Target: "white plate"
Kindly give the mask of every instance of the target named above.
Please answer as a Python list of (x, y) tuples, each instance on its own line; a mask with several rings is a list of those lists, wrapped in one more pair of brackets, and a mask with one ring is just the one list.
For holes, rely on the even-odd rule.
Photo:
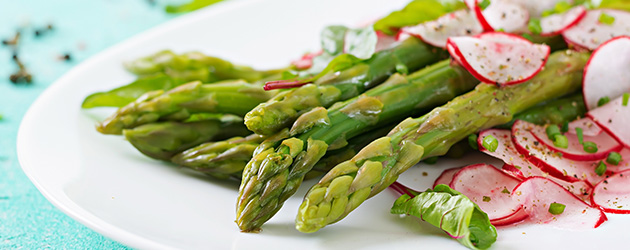
[[(313, 234), (301, 234), (294, 229), (294, 217), (301, 198), (314, 181), (306, 182), (294, 197), (289, 200), (281, 211), (263, 227), (263, 232), (258, 234), (240, 233), (233, 221), (237, 183), (210, 180), (143, 157), (120, 137), (97, 134), (93, 126), (100, 115), (79, 109), (83, 97), (93, 92), (111, 88), (134, 79), (121, 68), (121, 62), (167, 48), (180, 52), (194, 50), (224, 57), (238, 62), (266, 68), (281, 66), (306, 51), (317, 49), (319, 29), (330, 24), (358, 25), (404, 6), (405, 0), (388, 1), (376, 0), (272, 0), (268, 1), (233, 1), (187, 15), (135, 37), (104, 52), (79, 65), (49, 88), (33, 105), (25, 116), (18, 135), (18, 156), (24, 171), (46, 198), (68, 215), (105, 236), (135, 248), (236, 249), (272, 248), (281, 249), (312, 249), (319, 248), (340, 249), (427, 248), (438, 249), (462, 247), (439, 230), (412, 218), (401, 218), (389, 214), (389, 209), (396, 197), (391, 191), (386, 191), (367, 202), (343, 221)], [(619, 247), (623, 242), (630, 216), (611, 216), (610, 220), (598, 229), (579, 232), (557, 230), (544, 225), (522, 226), (500, 229), (498, 242), (493, 247), (499, 249), (565, 248), (569, 247), (581, 249), (611, 246)], [(401, 179), (403, 183), (421, 189), (427, 188), (444, 167), (474, 163), (480, 161), (474, 157), (459, 161), (442, 161), (439, 166), (414, 167)]]

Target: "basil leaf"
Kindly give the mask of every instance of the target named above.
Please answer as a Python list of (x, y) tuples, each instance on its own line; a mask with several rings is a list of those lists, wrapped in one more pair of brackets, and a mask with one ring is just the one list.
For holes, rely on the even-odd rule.
[(371, 58), (375, 51), (377, 42), (377, 37), (376, 33), (373, 28), (370, 26), (365, 28), (359, 29), (352, 29), (347, 31), (344, 41), (344, 52), (352, 55), (360, 59), (364, 59), (365, 60)]
[(344, 26), (334, 25), (336, 26), (329, 26), (324, 29), (321, 33), (321, 45), (324, 52), (333, 55), (337, 55), (343, 53), (345, 36), (347, 31), (350, 30)]
[(461, 9), (466, 8), (466, 4), (461, 1), (457, 0), (414, 0), (401, 10), (392, 12), (387, 16), (377, 21), (373, 26), (376, 31), (379, 31), (389, 35), (395, 34), (399, 28), (407, 26), (419, 24), (423, 22), (434, 20), (448, 13)]
[(428, 190), (419, 194), (413, 198), (407, 195), (403, 195), (396, 200), (391, 210), (391, 214), (403, 214), (412, 215), (418, 217), (443, 230), (452, 237), (456, 239), (463, 245), (472, 249), (484, 249), (488, 248), (496, 241), (497, 235), (496, 229), (490, 222), (486, 213), (481, 210), (478, 206), (467, 197), (445, 185), (438, 185), (432, 190)]

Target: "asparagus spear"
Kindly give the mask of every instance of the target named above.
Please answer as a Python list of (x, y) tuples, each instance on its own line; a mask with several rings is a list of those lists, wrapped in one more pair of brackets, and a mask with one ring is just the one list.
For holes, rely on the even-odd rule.
[(133, 128), (140, 125), (164, 120), (175, 121), (182, 121), (188, 119), (192, 114), (203, 113), (224, 113), (242, 116), (258, 104), (272, 97), (277, 92), (273, 91), (263, 91), (261, 84), (251, 84), (240, 80), (211, 84), (203, 84), (199, 82), (193, 82), (182, 85), (168, 91), (155, 91), (147, 93), (133, 102), (120, 109), (104, 121), (97, 125), (97, 130), (104, 134), (121, 134), (123, 129)]
[(237, 202), (237, 223), (243, 231), (255, 231), (280, 209), (284, 201), (296, 191), (305, 176), (324, 154), (328, 150), (338, 149), (346, 145), (346, 140), (370, 129), (400, 120), (409, 115), (427, 111), (473, 88), (477, 82), (466, 70), (458, 66), (450, 65), (450, 61), (446, 60), (414, 73), (405, 78), (399, 75), (394, 75), (386, 82), (360, 96), (334, 106), (329, 109), (317, 108), (299, 117), (289, 132), (287, 128), (280, 133), (282, 138), (291, 137), (268, 145), (261, 145), (252, 159), (245, 168)]
[(544, 70), (528, 82), (513, 86), (500, 88), (494, 85), (480, 84), (475, 90), (463, 95), (417, 119), (409, 118), (401, 123), (386, 136), (376, 140), (362, 150), (352, 159), (336, 166), (314, 186), (310, 190), (306, 195), (296, 217), (296, 228), (303, 232), (314, 232), (327, 225), (341, 220), (368, 198), (377, 194), (395, 181), (400, 174), (423, 159), (445, 154), (452, 145), (474, 132), (509, 122), (513, 118), (513, 114), (521, 112), (541, 102), (568, 94), (580, 88), (582, 80), (582, 71), (589, 57), (586, 53), (567, 52), (555, 52), (549, 58)]
[(447, 54), (443, 50), (432, 47), (415, 38), (409, 38), (396, 47), (378, 52), (369, 59), (342, 71), (331, 72), (315, 81), (314, 84), (310, 84), (294, 89), (282, 92), (277, 96), (268, 101), (257, 106), (245, 116), (245, 123), (250, 130), (260, 135), (270, 135), (290, 125), (298, 116), (315, 107), (327, 107), (336, 102), (352, 98), (384, 81), (390, 76), (398, 71), (405, 73), (416, 70), (436, 62), (441, 59), (446, 58)]
[(538, 105), (535, 107), (531, 108), (524, 112), (518, 114), (511, 122), (496, 127), (507, 129), (511, 128), (515, 120), (522, 120), (541, 125), (548, 124), (560, 124), (577, 119), (579, 117), (583, 117), (586, 112), (583, 96), (582, 96), (581, 92), (569, 96)]
[(205, 143), (182, 152), (172, 157), (171, 161), (176, 164), (185, 167), (204, 173), (210, 173), (225, 177), (233, 176), (240, 179), (242, 171), (247, 163), (251, 158), (254, 151), (266, 137), (254, 134), (246, 137), (236, 137), (223, 141)]
[(178, 55), (169, 50), (164, 50), (148, 56), (124, 63), (125, 68), (129, 71), (139, 76), (148, 76), (159, 73), (163, 73), (172, 78), (182, 82), (198, 81), (207, 82), (214, 82), (223, 80), (240, 79), (250, 82), (258, 81), (267, 77), (281, 73), (284, 69), (263, 71), (255, 70), (250, 67), (237, 65), (225, 60), (216, 57), (208, 56), (199, 52), (189, 52)]
[(223, 121), (220, 119), (210, 119), (208, 120), (186, 122), (160, 122), (147, 124), (136, 127), (132, 129), (124, 129), (123, 133), (127, 140), (137, 149), (144, 154), (152, 158), (160, 160), (168, 161), (175, 155), (187, 149), (211, 140), (219, 140), (235, 136), (241, 136), (250, 133), (240, 120), (232, 121)]

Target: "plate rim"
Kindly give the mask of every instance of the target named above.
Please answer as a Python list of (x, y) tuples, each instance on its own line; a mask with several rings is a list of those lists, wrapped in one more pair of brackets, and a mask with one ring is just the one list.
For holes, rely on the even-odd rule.
[(173, 247), (138, 235), (99, 218), (66, 197), (59, 197), (45, 187), (34, 175), (34, 171), (30, 162), (30, 156), (24, 144), (28, 129), (36, 118), (34, 114), (40, 109), (56, 90), (72, 83), (71, 79), (85, 69), (103, 61), (110, 55), (151, 39), (153, 37), (177, 27), (226, 12), (265, 0), (233, 0), (219, 3), (169, 20), (116, 43), (88, 58), (75, 66), (52, 83), (43, 91), (29, 107), (21, 121), (18, 130), (16, 142), (16, 151), (20, 167), (30, 181), (37, 189), (51, 204), (62, 212), (81, 224), (113, 241), (132, 248), (149, 249), (174, 249)]

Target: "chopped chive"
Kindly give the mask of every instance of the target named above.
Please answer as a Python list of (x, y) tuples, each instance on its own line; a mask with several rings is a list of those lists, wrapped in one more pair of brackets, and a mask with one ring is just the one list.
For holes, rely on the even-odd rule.
[(563, 133), (564, 133), (568, 132), (569, 128), (569, 123), (570, 122), (566, 121), (562, 124), (561, 131)]
[(600, 161), (595, 169), (595, 173), (599, 176), (601, 176), (606, 172), (607, 168), (606, 164), (604, 162)]
[(559, 127), (557, 125), (553, 124), (546, 127), (546, 133), (549, 139), (553, 141), (554, 140), (556, 135), (562, 135), (562, 134)]
[(478, 135), (476, 134), (472, 134), (468, 136), (468, 140), (469, 146), (475, 150), (479, 150), (478, 145)]
[(554, 202), (549, 205), (549, 210), (548, 208), (549, 213), (553, 214), (554, 215), (558, 215), (563, 213), (566, 207), (566, 205), (559, 203)]
[(534, 40), (533, 39), (533, 37), (529, 34), (525, 33), (521, 35), (522, 37), (530, 41)]
[(510, 194), (510, 192), (505, 186), (504, 188), (501, 192), (501, 193)]
[(622, 161), (622, 157), (619, 153), (615, 152), (610, 152), (606, 160), (607, 163), (614, 165), (620, 165), (618, 164)]
[(610, 101), (610, 98), (607, 96), (603, 97), (598, 100), (597, 106), (600, 107), (606, 104)]
[(595, 142), (586, 141), (582, 143), (584, 150), (584, 151), (588, 153), (596, 153), (598, 150), (597, 144), (593, 143)]
[(405, 75), (409, 74), (409, 70), (407, 66), (401, 63), (400, 64), (396, 64), (395, 68), (398, 73)]
[(484, 0), (480, 2), (479, 1), (478, 6), (479, 6), (481, 10), (484, 10), (491, 4), (490, 0)]
[(554, 141), (553, 139), (554, 146), (558, 147), (559, 148), (564, 148), (564, 149), (568, 148), (568, 138), (564, 135), (558, 134), (554, 136)]
[(495, 152), (498, 147), (499, 142), (498, 141), (496, 138), (491, 135), (489, 135), (485, 137), (482, 142), (482, 146), (491, 152)]
[(598, 19), (600, 23), (602, 23), (608, 25), (612, 25), (614, 23), (615, 19), (615, 17), (614, 17), (603, 12), (602, 12)]
[(528, 28), (532, 34), (538, 34), (542, 33), (542, 29), (540, 21), (540, 19), (535, 18), (531, 18), (528, 24)]
[(578, 138), (578, 142), (581, 144), (583, 144), (583, 129), (578, 127), (574, 130), (576, 130), (576, 134)]
[(433, 164), (437, 163), (438, 159), (438, 157), (436, 156), (432, 157), (430, 157), (422, 161), (424, 162), (424, 163), (432, 165)]
[(630, 93), (624, 93), (622, 99), (622, 106), (628, 106), (628, 104), (630, 97)]
[(491, 201), (491, 197), (485, 196), (483, 196), (482, 199), (484, 202), (490, 202)]

